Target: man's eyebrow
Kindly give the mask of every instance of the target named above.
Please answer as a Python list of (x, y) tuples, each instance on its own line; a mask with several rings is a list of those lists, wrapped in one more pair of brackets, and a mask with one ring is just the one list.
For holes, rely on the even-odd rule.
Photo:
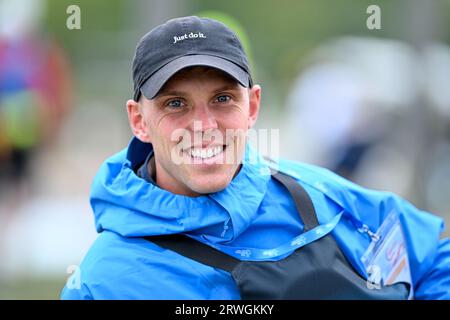
[[(157, 95), (155, 98), (156, 99), (166, 96), (185, 96), (189, 94), (188, 92), (175, 90), (166, 90), (162, 89)], [(239, 84), (237, 83), (230, 83), (223, 86), (217, 88), (212, 91), (212, 92), (217, 93), (221, 91), (232, 90), (238, 90), (239, 88)]]
[(156, 95), (155, 99), (166, 96), (183, 96), (188, 94), (188, 93), (183, 91), (169, 90), (162, 90)]
[(239, 84), (237, 83), (229, 83), (214, 90), (213, 92), (217, 93), (217, 92), (229, 90), (238, 90), (239, 88)]

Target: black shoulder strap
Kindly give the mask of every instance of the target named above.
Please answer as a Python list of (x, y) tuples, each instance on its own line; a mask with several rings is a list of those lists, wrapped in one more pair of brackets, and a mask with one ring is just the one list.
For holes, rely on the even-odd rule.
[(297, 210), (304, 225), (304, 232), (310, 230), (319, 225), (316, 213), (311, 199), (305, 189), (292, 177), (282, 173), (277, 172), (272, 174), (272, 177), (282, 184), (288, 191), (294, 200)]
[[(240, 260), (222, 252), (210, 246), (189, 237), (183, 234), (174, 234), (170, 235), (150, 236), (144, 237), (148, 241), (153, 242), (159, 246), (176, 252), (184, 256), (204, 264), (231, 272), (240, 261)], [(298, 212), (304, 224), (304, 231), (308, 231), (318, 225), (317, 217), (311, 200), (309, 196), (302, 186), (293, 178), (285, 174), (276, 172), (271, 176), (281, 183), (288, 191), (293, 198)]]
[(175, 234), (171, 235), (151, 236), (144, 237), (147, 240), (153, 242), (159, 246), (176, 252), (184, 256), (209, 266), (222, 269), (226, 271), (231, 272), (240, 261), (240, 260), (224, 253), (210, 246), (189, 237), (183, 234)]

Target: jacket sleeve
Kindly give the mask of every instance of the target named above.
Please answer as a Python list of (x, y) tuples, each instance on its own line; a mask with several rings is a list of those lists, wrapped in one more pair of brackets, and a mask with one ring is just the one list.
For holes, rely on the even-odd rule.
[(450, 299), (450, 239), (443, 239), (438, 242), (436, 253), (429, 269), (416, 284), (415, 293), (415, 299)]
[(93, 300), (93, 298), (90, 293), (88, 289), (84, 286), (82, 286), (79, 288), (70, 288), (66, 285), (62, 290), (60, 295), (60, 299), (63, 300)]

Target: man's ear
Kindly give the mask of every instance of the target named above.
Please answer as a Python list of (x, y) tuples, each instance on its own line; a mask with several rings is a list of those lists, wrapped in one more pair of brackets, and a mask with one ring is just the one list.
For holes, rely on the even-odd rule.
[(143, 142), (151, 143), (150, 137), (148, 133), (147, 123), (146, 123), (144, 115), (142, 106), (137, 102), (132, 99), (129, 99), (126, 104), (129, 123), (132, 131), (133, 135)]
[(253, 87), (249, 89), (249, 128), (253, 127), (257, 119), (259, 111), (260, 106), (261, 94), (261, 87), (258, 85), (254, 85)]

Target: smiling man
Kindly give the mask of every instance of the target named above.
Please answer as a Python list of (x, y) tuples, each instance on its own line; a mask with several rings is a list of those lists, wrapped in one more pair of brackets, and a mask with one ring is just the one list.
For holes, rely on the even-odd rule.
[(364, 189), (322, 168), (284, 160), (276, 163), (265, 161), (247, 143), (248, 132), (255, 123), (260, 107), (261, 88), (253, 82), (245, 53), (237, 36), (222, 23), (207, 18), (183, 17), (170, 20), (152, 30), (139, 41), (133, 63), (134, 97), (127, 102), (128, 118), (134, 137), (124, 150), (105, 161), (94, 180), (91, 193), (91, 202), (99, 236), (86, 255), (79, 269), (69, 280), (62, 293), (62, 299), (407, 299), (450, 299), (450, 241), (439, 238), (444, 226), (440, 218), (420, 210), (393, 194)]
[(222, 190), (228, 185), (238, 170), (245, 147), (245, 132), (255, 123), (260, 103), (260, 87), (256, 85), (250, 88), (245, 87), (225, 72), (211, 67), (198, 66), (185, 68), (173, 75), (155, 96), (144, 91), (138, 102), (130, 99), (127, 104), (128, 114), (133, 133), (140, 141), (153, 144), (154, 154), (154, 168), (147, 162), (145, 170), (149, 169), (158, 186), (175, 194), (197, 196)]

